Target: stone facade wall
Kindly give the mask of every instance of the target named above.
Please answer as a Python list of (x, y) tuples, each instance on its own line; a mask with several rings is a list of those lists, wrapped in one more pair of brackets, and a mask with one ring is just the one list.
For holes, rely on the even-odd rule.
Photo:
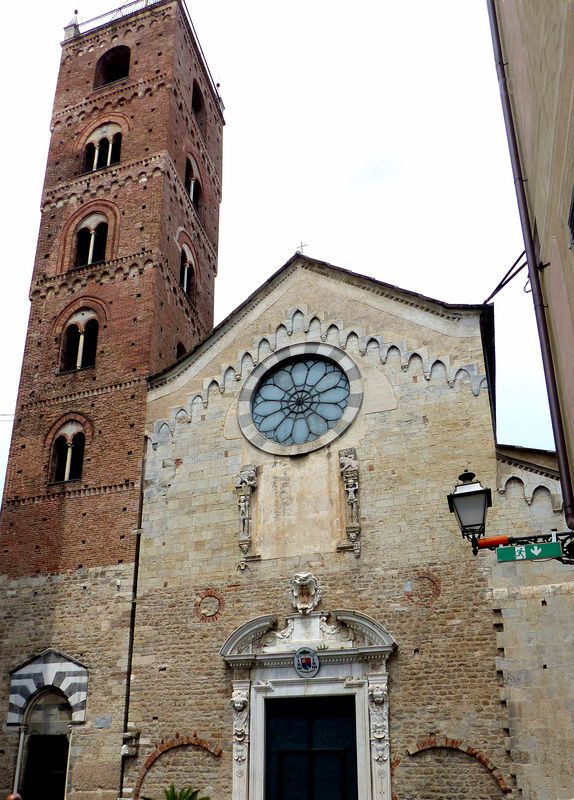
[[(446, 497), (463, 467), (473, 468), (484, 485), (496, 487), (497, 466), (484, 373), (477, 310), (456, 313), (421, 299), (410, 307), (398, 293), (396, 299), (378, 296), (374, 286), (344, 276), (319, 274), (302, 259), (273, 285), (182, 365), (158, 381), (150, 393), (144, 515), (130, 722), (140, 733), (140, 753), (127, 764), (126, 787), (154, 797), (171, 778), (209, 788), (213, 800), (231, 798), (232, 756), (231, 679), (248, 678), (248, 670), (228, 670), (218, 653), (227, 636), (251, 618), (276, 613), (280, 630), (290, 609), (288, 585), (295, 572), (311, 571), (322, 584), (322, 609), (352, 609), (369, 614), (390, 632), (399, 646), (388, 661), (393, 790), (398, 798), (430, 796), (500, 797), (514, 793), (513, 765), (508, 750), (508, 715), (504, 701), (490, 579), (494, 556), (486, 551), (474, 559), (447, 508)], [(237, 424), (237, 396), (254, 363), (287, 344), (323, 340), (343, 347), (359, 367), (364, 383), (363, 405), (355, 421), (334, 444), (296, 458), (268, 455), (249, 444)], [(359, 464), (361, 557), (336, 547), (345, 541), (345, 492), (339, 471), (338, 450), (355, 447)], [(234, 486), (238, 471), (245, 463), (257, 466), (258, 484), (252, 495), (252, 560), (243, 561), (239, 546), (240, 518)], [(162, 754), (146, 767), (157, 748), (176, 737), (196, 736), (222, 748), (220, 757), (189, 744)], [(495, 492), (489, 526), (511, 526), (506, 497)], [(531, 510), (523, 499), (523, 516), (528, 519)], [(423, 753), (419, 742), (434, 742)]]
[[(3, 668), (1, 685), (4, 715), (7, 711), (11, 671), (48, 648), (54, 646), (67, 655), (80, 661), (88, 670), (88, 685), (85, 723), (73, 725), (68, 796), (85, 800), (114, 800), (118, 795), (125, 700), (125, 686), (128, 649), (128, 635), (132, 590), (132, 565), (85, 569), (51, 575), (35, 575), (20, 579), (0, 578), (2, 616), (0, 623)], [(0, 733), (0, 793), (5, 797), (11, 792), (17, 753), (19, 726), (2, 726)]]

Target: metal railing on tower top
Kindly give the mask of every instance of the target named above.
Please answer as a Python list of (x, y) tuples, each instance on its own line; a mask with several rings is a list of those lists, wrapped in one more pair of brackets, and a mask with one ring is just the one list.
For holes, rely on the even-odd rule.
[[(76, 38), (103, 26), (157, 4), (165, 2), (167, 0), (132, 0), (132, 1), (92, 19), (78, 24), (77, 28), (79, 32), (70, 38)], [(223, 112), (223, 104), (216, 84), (210, 71), (196, 31), (184, 0), (178, 0), (178, 1), (191, 32), (213, 91)]]

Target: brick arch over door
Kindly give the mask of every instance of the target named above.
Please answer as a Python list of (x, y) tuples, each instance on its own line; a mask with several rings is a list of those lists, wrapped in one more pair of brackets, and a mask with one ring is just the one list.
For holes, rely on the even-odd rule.
[(63, 228), (59, 244), (57, 270), (58, 274), (66, 272), (74, 267), (74, 263), (76, 243), (76, 234), (83, 220), (95, 213), (102, 213), (106, 218), (108, 226), (106, 249), (106, 261), (117, 257), (119, 238), (120, 220), (121, 216), (119, 207), (113, 202), (105, 200), (95, 200), (82, 206), (68, 219)]
[(38, 691), (52, 686), (60, 690), (68, 698), (72, 711), (72, 722), (84, 722), (86, 701), (88, 672), (86, 667), (74, 659), (50, 647), (34, 659), (25, 663), (11, 673), (9, 705), (7, 724), (23, 724), (25, 709), (31, 697)]
[(143, 782), (150, 769), (154, 764), (162, 755), (176, 748), (191, 747), (201, 748), (210, 753), (216, 757), (220, 757), (222, 753), (222, 749), (211, 740), (198, 737), (197, 734), (181, 736), (177, 735), (170, 739), (162, 741), (147, 758), (141, 770), (136, 783), (134, 794), (134, 800), (139, 800), (140, 792)]
[[(392, 783), (393, 787), (392, 800), (406, 800), (414, 795), (419, 800), (427, 800), (427, 795), (423, 793), (427, 784), (450, 780), (454, 785), (444, 785), (444, 797), (450, 800), (459, 796), (472, 797), (476, 800), (496, 800), (506, 796), (511, 800), (513, 790), (507, 783), (501, 771), (488, 756), (464, 741), (448, 737), (432, 737), (418, 741), (404, 752), (394, 757), (391, 764)], [(421, 753), (430, 756), (430, 761), (422, 761)], [(430, 793), (429, 799), (436, 796)], [(453, 757), (449, 759), (449, 752)], [(465, 770), (465, 762), (468, 766)]]

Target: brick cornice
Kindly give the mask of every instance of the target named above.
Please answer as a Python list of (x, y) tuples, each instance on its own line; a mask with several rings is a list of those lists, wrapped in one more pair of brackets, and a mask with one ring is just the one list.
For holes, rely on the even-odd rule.
[(124, 162), (101, 169), (85, 173), (71, 181), (65, 182), (43, 192), (41, 204), (42, 212), (51, 206), (70, 201), (70, 199), (87, 194), (91, 197), (97, 197), (93, 184), (97, 182), (97, 189), (110, 189), (113, 182), (117, 182), (119, 186), (123, 185), (128, 178), (139, 179), (143, 172), (146, 178), (156, 169), (164, 172), (164, 153), (158, 153), (143, 159), (135, 161)]
[(145, 379), (141, 377), (128, 381), (119, 382), (85, 390), (44, 398), (33, 402), (25, 403), (20, 406), (20, 411), (26, 411), (53, 406), (61, 403), (68, 404), (80, 399), (93, 397), (135, 387)]
[(132, 481), (122, 483), (94, 486), (78, 486), (68, 481), (62, 489), (60, 485), (53, 485), (53, 488), (42, 494), (24, 497), (17, 496), (12, 498), (6, 497), (3, 504), (8, 507), (23, 506), (45, 500), (55, 500), (64, 497), (81, 498), (85, 497), (132, 491), (136, 488), (136, 483)]
[[(50, 128), (52, 132), (57, 122), (61, 123), (63, 118), (76, 115), (83, 111), (85, 114), (97, 111), (107, 103), (114, 99), (129, 101), (134, 95), (141, 96), (147, 87), (152, 87), (152, 91), (169, 86), (166, 82), (168, 75), (164, 73), (145, 80), (135, 82), (129, 81), (119, 86), (115, 85), (107, 90), (97, 89), (90, 93), (89, 99), (77, 104), (66, 106), (53, 114)], [(131, 91), (131, 97), (125, 97)]]
[(123, 277), (128, 277), (135, 265), (139, 273), (157, 265), (151, 260), (154, 253), (152, 249), (123, 256), (113, 259), (72, 269), (58, 274), (52, 275), (41, 274), (33, 279), (30, 294), (31, 301), (37, 294), (43, 299), (50, 290), (57, 294), (63, 290), (73, 291), (73, 286), (80, 281), (82, 287), (87, 286), (89, 281), (102, 283), (106, 280), (114, 280), (118, 273)]

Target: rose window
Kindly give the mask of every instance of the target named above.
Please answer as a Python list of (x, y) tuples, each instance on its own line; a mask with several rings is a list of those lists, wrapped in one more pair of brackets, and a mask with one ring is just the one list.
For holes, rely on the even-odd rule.
[(309, 443), (325, 433), (339, 421), (347, 406), (350, 394), (349, 379), (337, 364), (330, 360), (318, 357), (307, 357), (283, 361), (263, 377), (253, 396), (251, 408), (253, 422), (259, 433), (271, 441), (286, 445)]

